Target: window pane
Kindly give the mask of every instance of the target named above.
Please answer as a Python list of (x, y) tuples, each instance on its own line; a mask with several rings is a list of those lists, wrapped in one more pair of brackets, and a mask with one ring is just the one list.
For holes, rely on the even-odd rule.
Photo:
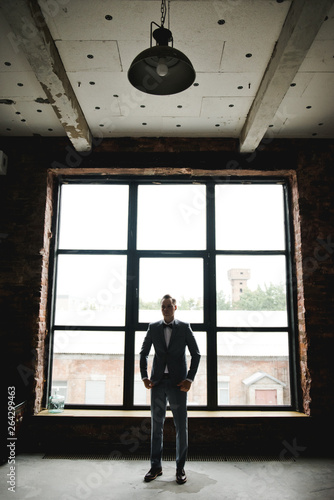
[(80, 185), (62, 185), (60, 220), (59, 248), (64, 249), (126, 249), (127, 245), (128, 193), (128, 186), (122, 185)]
[(283, 190), (282, 185), (268, 185), (216, 185), (216, 248), (222, 250), (281, 250), (285, 248), (284, 227)]
[(117, 405), (123, 403), (124, 346), (124, 332), (108, 332), (70, 330), (66, 331), (56, 331), (54, 335), (54, 350), (52, 378), (52, 390), (61, 386), (66, 387), (66, 395), (65, 404), (100, 404)]
[(60, 255), (58, 259), (58, 273), (57, 280), (55, 321), (57, 325), (88, 325), (93, 326), (124, 325), (125, 321), (126, 262), (126, 257), (117, 255)]
[(86, 383), (86, 387), (85, 404), (87, 404), (98, 405), (105, 404), (105, 386), (106, 384), (104, 380), (87, 380)]
[(285, 256), (217, 256), (217, 322), (218, 326), (249, 327), (280, 327), (287, 326)]
[(288, 332), (217, 332), (218, 374), (218, 404), (241, 405), (290, 405), (289, 359)]
[(52, 382), (52, 394), (54, 394), (54, 391), (57, 391), (57, 394), (64, 397), (64, 401), (67, 401), (67, 381), (58, 381), (53, 379)]
[(139, 322), (148, 323), (158, 320), (162, 318), (160, 307), (161, 298), (166, 294), (172, 295), (177, 301), (178, 308), (176, 312), (176, 317), (184, 321), (191, 323), (203, 323), (203, 260), (198, 258), (141, 258), (140, 263), (139, 288)]
[(138, 249), (164, 250), (193, 250), (206, 248), (206, 205), (205, 186), (201, 185), (143, 185), (138, 187), (138, 222), (137, 245)]
[[(194, 332), (195, 337), (198, 345), (201, 356), (199, 367), (194, 381), (188, 394), (188, 406), (203, 406), (207, 405), (207, 347), (206, 332)], [(190, 367), (191, 357), (189, 352), (187, 348), (187, 364), (188, 368)]]
[[(201, 360), (195, 380), (188, 394), (188, 405), (193, 406), (207, 405), (207, 374), (206, 337), (206, 333), (200, 332), (194, 332), (194, 335), (198, 344), (201, 355)], [(139, 361), (139, 355), (146, 333), (147, 332), (136, 332), (135, 343), (135, 373), (134, 378), (134, 405), (150, 405), (150, 391), (146, 389), (141, 379)], [(154, 354), (154, 349), (152, 345), (148, 360), (148, 374), (150, 376)], [(187, 364), (189, 369), (191, 358), (187, 348)]]
[[(141, 379), (140, 366), (139, 354), (145, 337), (147, 332), (135, 332), (135, 356), (134, 385), (134, 405), (150, 405), (150, 400), (151, 394), (150, 390), (146, 389)], [(154, 350), (153, 345), (148, 358), (148, 373), (150, 377), (151, 372), (154, 354)]]

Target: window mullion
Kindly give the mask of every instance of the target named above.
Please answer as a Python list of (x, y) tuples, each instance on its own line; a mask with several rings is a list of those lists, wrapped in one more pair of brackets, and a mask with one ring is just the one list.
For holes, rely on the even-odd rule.
[(49, 350), (48, 368), (47, 381), (46, 393), (45, 398), (45, 406), (47, 406), (47, 403), (51, 394), (52, 384), (52, 375), (53, 357), (54, 329), (56, 300), (57, 269), (58, 265), (59, 237), (60, 220), (61, 214), (60, 215), (61, 197), (61, 184), (59, 181), (57, 188), (57, 203), (54, 215), (54, 219), (52, 223), (54, 226), (55, 241), (54, 242), (54, 263), (52, 271), (51, 284), (51, 296), (50, 327)]
[(205, 300), (204, 305), (205, 315), (204, 322), (208, 325), (207, 330), (207, 402), (209, 410), (217, 408), (217, 349), (216, 326), (216, 281), (215, 276), (216, 272), (215, 255), (215, 188), (214, 183), (207, 183), (207, 200), (206, 204), (207, 210), (206, 218), (207, 230), (207, 256), (204, 275), (204, 294)]
[(131, 408), (133, 404), (134, 378), (134, 361), (135, 351), (134, 347), (135, 339), (135, 326), (138, 320), (138, 299), (137, 295), (138, 285), (138, 259), (136, 259), (137, 212), (137, 203), (138, 185), (135, 183), (130, 183), (129, 188), (129, 203), (128, 226), (128, 241), (127, 264), (126, 311), (125, 339), (124, 368), (124, 385), (123, 404), (125, 408)]
[(285, 229), (286, 255), (286, 294), (288, 321), (289, 337), (289, 357), (290, 379), (291, 405), (292, 404), (298, 412), (299, 408), (299, 401), (300, 399), (297, 387), (300, 387), (300, 385), (296, 368), (298, 356), (298, 351), (297, 336), (295, 335), (298, 318), (296, 317), (297, 305), (295, 308), (296, 301), (296, 278), (293, 271), (292, 258), (292, 248), (294, 248), (293, 231), (291, 231), (292, 221), (289, 205), (288, 187), (285, 183), (283, 187), (284, 205)]

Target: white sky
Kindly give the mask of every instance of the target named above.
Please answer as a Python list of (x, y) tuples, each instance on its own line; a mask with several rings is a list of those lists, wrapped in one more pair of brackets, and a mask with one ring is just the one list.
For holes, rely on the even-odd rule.
[(137, 248), (155, 250), (202, 250), (206, 248), (206, 209), (205, 186), (201, 185), (144, 185), (139, 187), (138, 202), (138, 231)]
[(284, 222), (283, 199), (283, 190), (281, 185), (239, 185), (216, 185), (216, 217), (217, 239), (216, 244), (218, 250), (284, 250)]
[(117, 250), (126, 248), (127, 242), (128, 189), (127, 185), (86, 185), (82, 184), (76, 185), (62, 185), (61, 208), (61, 219), (59, 247), (63, 249), (88, 249), (92, 250), (107, 249)]

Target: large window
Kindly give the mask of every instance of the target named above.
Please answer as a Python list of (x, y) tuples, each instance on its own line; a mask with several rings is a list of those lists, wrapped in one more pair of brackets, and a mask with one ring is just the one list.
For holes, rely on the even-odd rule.
[[(294, 322), (293, 272), (290, 245), (288, 188), (283, 179), (218, 181), (199, 178), (194, 182), (187, 180), (146, 179), (116, 180), (79, 180), (68, 177), (60, 182), (54, 270), (53, 301), (51, 319), (51, 358), (49, 376), (49, 390), (59, 390), (65, 397), (66, 407), (87, 407), (144, 408), (148, 406), (150, 395), (141, 381), (139, 366), (139, 352), (149, 323), (161, 319), (160, 298), (168, 292), (178, 300), (177, 317), (191, 324), (202, 355), (197, 377), (188, 395), (189, 409), (249, 408), (296, 408), (296, 362)], [(153, 348), (148, 359), (151, 365), (154, 353)]]

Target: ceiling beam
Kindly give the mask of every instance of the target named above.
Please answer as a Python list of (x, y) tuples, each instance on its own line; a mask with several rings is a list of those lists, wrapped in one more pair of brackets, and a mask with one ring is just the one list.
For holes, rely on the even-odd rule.
[(67, 135), (77, 151), (90, 151), (92, 146), (92, 136), (83, 113), (67, 75), (66, 71), (37, 0), (1, 0), (1, 9), (12, 30), (11, 39), (15, 41), (15, 49), (23, 52), (37, 78)]
[(272, 55), (267, 67), (239, 138), (239, 147), (241, 153), (253, 152), (257, 147), (265, 134), (293, 80), (332, 5), (334, 4), (334, 0), (293, 0)]

